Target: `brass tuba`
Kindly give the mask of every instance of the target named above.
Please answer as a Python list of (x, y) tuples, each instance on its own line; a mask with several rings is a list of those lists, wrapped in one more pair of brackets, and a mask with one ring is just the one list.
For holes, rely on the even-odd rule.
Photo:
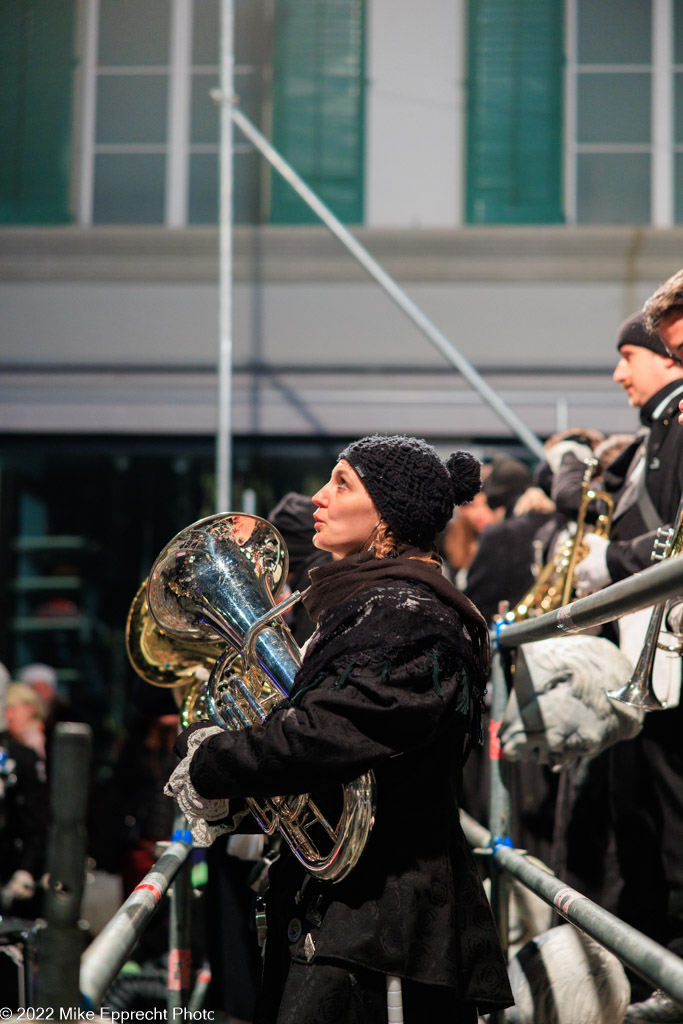
[(198, 677), (207, 680), (215, 663), (222, 653), (225, 645), (214, 642), (198, 643), (183, 645), (170, 639), (151, 616), (147, 600), (147, 578), (140, 586), (130, 606), (125, 629), (126, 650), (131, 665), (144, 681), (154, 686), (171, 688), (186, 687), (194, 684)]
[[(195, 645), (218, 644), (222, 650), (203, 689), (199, 680), (186, 696), (185, 720), (205, 718), (231, 731), (264, 721), (269, 711), (289, 695), (301, 661), (301, 654), (281, 615), (300, 598), (298, 593), (279, 604), (274, 604), (286, 580), (288, 557), (284, 542), (278, 531), (262, 518), (238, 512), (208, 516), (180, 532), (163, 550), (151, 569), (147, 585), (147, 600), (152, 617), (163, 634), (190, 652)], [(374, 775), (369, 772), (342, 787), (342, 807), (335, 826), (310, 795), (276, 796), (259, 801), (248, 797), (247, 804), (263, 831), (270, 835), (278, 829), (306, 870), (322, 880), (341, 881), (352, 869), (360, 858), (374, 821), (375, 790)], [(321, 840), (333, 847), (327, 852), (321, 852)]]
[[(590, 531), (606, 539), (609, 537), (614, 506), (614, 500), (607, 492), (597, 490), (591, 485), (599, 461), (594, 458), (585, 459), (585, 469), (582, 484), (582, 491), (575, 529), (565, 540), (561, 540), (551, 558), (538, 572), (532, 586), (520, 601), (504, 617), (506, 622), (516, 622), (554, 610), (570, 602), (574, 595), (574, 574), (576, 566), (589, 552), (583, 537)], [(606, 511), (599, 514), (593, 527), (587, 527), (586, 518), (589, 505), (600, 500), (606, 507)]]
[[(654, 606), (646, 634), (645, 640), (631, 679), (623, 686), (617, 690), (607, 692), (607, 696), (612, 699), (646, 711), (666, 710), (667, 704), (659, 700), (654, 690), (653, 679), (654, 661), (658, 648), (679, 657), (683, 652), (683, 642), (679, 640), (673, 644), (662, 644), (659, 638), (668, 601), (664, 601)], [(683, 495), (678, 507), (674, 524), (670, 527), (659, 527), (654, 541), (651, 559), (656, 562), (678, 555), (683, 549)]]

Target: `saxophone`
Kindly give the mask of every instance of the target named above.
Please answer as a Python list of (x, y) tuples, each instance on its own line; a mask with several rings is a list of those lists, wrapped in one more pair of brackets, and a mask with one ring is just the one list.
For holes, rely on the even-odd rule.
[[(504, 617), (505, 622), (518, 622), (553, 610), (570, 602), (575, 595), (574, 576), (576, 566), (589, 553), (585, 537), (589, 531), (608, 540), (614, 509), (614, 500), (608, 493), (595, 489), (592, 482), (598, 465), (598, 459), (590, 458), (585, 460), (585, 465), (580, 504), (575, 527), (569, 536), (559, 542), (551, 558), (537, 573), (533, 584), (519, 602)], [(592, 503), (602, 501), (607, 509), (599, 514), (593, 527), (586, 524), (587, 511)]]

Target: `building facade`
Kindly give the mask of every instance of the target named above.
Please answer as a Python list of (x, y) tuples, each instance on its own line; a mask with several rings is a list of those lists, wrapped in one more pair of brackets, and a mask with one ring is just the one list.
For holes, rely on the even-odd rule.
[[(611, 378), (616, 328), (681, 262), (683, 243), (683, 5), (675, 0), (620, 0), (618, 20), (611, 0), (430, 0), (234, 0), (234, 88), (239, 106), (427, 317), (539, 437), (578, 423), (613, 432), (633, 429), (637, 419)], [(71, 605), (84, 617), (72, 631), (117, 628), (128, 590), (173, 531), (212, 508), (221, 278), (219, 221), (221, 4), (218, 0), (7, 0), (0, 8), (3, 153), (0, 175), (0, 433), (3, 442), (1, 516), (15, 547), (6, 555), (5, 634), (0, 660), (74, 658), (62, 634), (57, 655), (35, 638), (60, 633), (35, 601), (69, 600), (62, 581), (83, 579), (73, 562), (82, 559), (110, 581), (109, 600), (100, 582), (77, 591)], [(232, 379), (230, 417), (234, 438), (234, 503), (250, 502), (263, 515), (287, 489), (312, 490), (341, 441), (373, 430), (421, 434), (445, 449), (464, 444), (485, 457), (502, 447), (529, 456), (510, 431), (241, 134), (234, 128)], [(31, 548), (30, 537), (63, 538), (44, 555)], [(111, 552), (127, 546), (126, 568)]]

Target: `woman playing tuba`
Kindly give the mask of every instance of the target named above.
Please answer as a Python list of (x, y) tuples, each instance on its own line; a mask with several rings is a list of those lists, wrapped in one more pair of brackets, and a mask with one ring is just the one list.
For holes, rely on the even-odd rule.
[(353, 443), (342, 452), (328, 482), (315, 496), (315, 546), (333, 554), (333, 563), (314, 569), (303, 601), (317, 625), (288, 698), (260, 724), (229, 732), (200, 722), (183, 733), (176, 748), (183, 760), (169, 782), (170, 794), (203, 803), (228, 799), (233, 817), (247, 795), (271, 796), (339, 785), (372, 768), (377, 784), (376, 821), (360, 860), (348, 876), (333, 884), (311, 877), (287, 848), (272, 868), (267, 903), (268, 931), (262, 988), (255, 1020), (261, 1023), (322, 1020), (322, 1006), (334, 1004), (337, 1019), (352, 1022), (386, 1021), (388, 979), (401, 979), (407, 1021), (426, 1015), (476, 1024), (477, 1014), (511, 1004), (505, 964), (483, 889), (459, 823), (457, 805), (462, 766), (468, 742), (477, 742), (488, 666), (488, 630), (476, 608), (443, 577), (433, 543), (457, 504), (470, 500), (479, 489), (479, 463), (467, 453), (456, 453), (444, 465), (430, 445), (413, 438), (372, 436)]

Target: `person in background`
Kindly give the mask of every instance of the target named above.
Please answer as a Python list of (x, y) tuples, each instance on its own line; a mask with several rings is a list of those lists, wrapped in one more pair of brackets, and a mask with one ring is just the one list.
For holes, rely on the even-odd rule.
[[(576, 578), (585, 593), (593, 592), (649, 566), (658, 525), (673, 523), (683, 490), (683, 436), (676, 415), (683, 393), (683, 366), (668, 353), (659, 335), (650, 331), (641, 312), (623, 322), (616, 337), (619, 358), (613, 377), (628, 395), (629, 404), (640, 410), (641, 430), (632, 444), (604, 469), (601, 485), (616, 501), (609, 540), (589, 534), (585, 539), (590, 553), (577, 565)], [(680, 663), (674, 665), (678, 677), (668, 710), (647, 715), (640, 735), (609, 749), (609, 792), (622, 887), (616, 912), (624, 921), (683, 956), (683, 864), (680, 854), (683, 843), (683, 757), (680, 739), (683, 729), (683, 708), (680, 703)], [(683, 1010), (659, 991), (648, 996), (640, 980), (632, 979), (634, 998), (648, 997), (629, 1006), (625, 1020), (683, 1022)], [(620, 647), (631, 644), (638, 612), (619, 620)], [(559, 475), (577, 473), (576, 454), (564, 454)], [(650, 613), (645, 613), (635, 647), (641, 648)]]
[(17, 674), (18, 681), (30, 686), (36, 693), (42, 702), (46, 721), (54, 715), (59, 700), (57, 692), (57, 672), (52, 666), (42, 663), (32, 663), (21, 668)]
[(17, 675), (19, 681), (29, 686), (39, 696), (44, 712), (44, 724), (46, 755), (46, 761), (49, 767), (51, 753), (52, 741), (56, 725), (68, 718), (69, 710), (69, 702), (67, 697), (58, 691), (58, 679), (56, 670), (52, 666), (42, 663), (31, 663), (20, 669)]
[(444, 578), (434, 542), (458, 503), (471, 500), (479, 488), (479, 462), (466, 452), (454, 453), (444, 465), (433, 448), (417, 438), (373, 436), (351, 443), (340, 454), (329, 481), (314, 495), (315, 547), (331, 554), (334, 560), (313, 570), (305, 603), (316, 625), (291, 694), (262, 723), (231, 732), (198, 723), (182, 734), (176, 746), (181, 760), (168, 785), (198, 835), (233, 828), (245, 815), (243, 797), (332, 791), (372, 768), (376, 786), (374, 823), (358, 862), (344, 878), (333, 883), (310, 876), (286, 845), (270, 871), (264, 973), (255, 1020), (260, 1024), (290, 1024), (334, 1018), (347, 1024), (378, 1024), (387, 1020), (387, 991), (400, 979), (406, 1024), (428, 1018), (475, 1024), (477, 1015), (512, 1003), (507, 972), (490, 910), (457, 810), (463, 760), (470, 742), (480, 742), (481, 713), (489, 661), (488, 627), (476, 608)]
[(12, 682), (7, 689), (6, 700), (6, 713), (7, 727), (13, 739), (34, 750), (41, 760), (45, 762), (46, 754), (45, 710), (43, 702), (33, 688), (24, 683)]
[[(582, 582), (585, 592), (590, 593), (650, 566), (653, 541), (658, 527), (673, 521), (683, 489), (683, 437), (677, 429), (675, 416), (683, 391), (683, 366), (667, 352), (660, 338), (645, 328), (643, 315), (639, 313), (629, 318), (621, 325), (617, 338), (619, 358), (612, 377), (627, 394), (630, 405), (640, 410), (641, 429), (636, 438), (603, 472), (602, 485), (616, 500), (609, 541), (596, 537), (588, 537), (589, 555), (577, 566), (577, 579)], [(562, 475), (572, 470), (571, 456), (564, 456), (561, 465)]]
[[(266, 518), (282, 535), (289, 553), (289, 568), (287, 582), (290, 593), (306, 590), (309, 585), (309, 571), (316, 566), (324, 564), (332, 559), (329, 553), (316, 549), (313, 544), (315, 507), (310, 497), (294, 492), (288, 492), (270, 512)], [(314, 625), (301, 601), (294, 605), (286, 617), (287, 624), (298, 644), (302, 645), (313, 632)]]
[[(439, 550), (444, 560), (444, 571), (447, 576), (461, 591), (466, 587), (468, 571), (477, 553), (481, 533), (488, 527), (500, 521), (504, 515), (504, 508), (491, 509), (484, 491), (480, 491), (471, 502), (465, 504), (456, 509), (452, 518), (438, 539)], [(482, 482), (486, 479), (491, 466), (482, 466)]]
[[(673, 275), (659, 287), (645, 303), (642, 311), (646, 328), (659, 336), (668, 353), (683, 363), (683, 268)], [(683, 398), (679, 402), (679, 423), (683, 424)]]
[(533, 561), (532, 538), (544, 518), (552, 510), (549, 500), (541, 493), (537, 494), (541, 518), (537, 523), (535, 514), (531, 517), (513, 517), (516, 503), (532, 484), (532, 472), (520, 461), (505, 455), (495, 456), (482, 488), (490, 508), (498, 513), (498, 521), (485, 528), (480, 536), (477, 552), (469, 569), (465, 592), (490, 624), (498, 611), (501, 600), (513, 603), (523, 595), (532, 579), (531, 568)]
[(0, 665), (0, 914), (13, 914), (26, 918), (35, 918), (41, 911), (41, 901), (37, 885), (45, 869), (48, 811), (45, 764), (32, 749), (18, 742), (7, 728), (5, 716), (5, 704), (9, 675), (4, 666)]
[[(130, 722), (128, 733), (115, 768), (114, 782), (123, 838), (121, 862), (122, 898), (126, 898), (154, 865), (157, 858), (157, 842), (169, 840), (173, 831), (175, 805), (164, 793), (165, 782), (174, 763), (172, 751), (178, 731), (178, 710), (170, 706), (162, 713), (156, 714), (138, 712)], [(162, 690), (162, 699), (167, 698), (170, 705), (173, 699)]]

